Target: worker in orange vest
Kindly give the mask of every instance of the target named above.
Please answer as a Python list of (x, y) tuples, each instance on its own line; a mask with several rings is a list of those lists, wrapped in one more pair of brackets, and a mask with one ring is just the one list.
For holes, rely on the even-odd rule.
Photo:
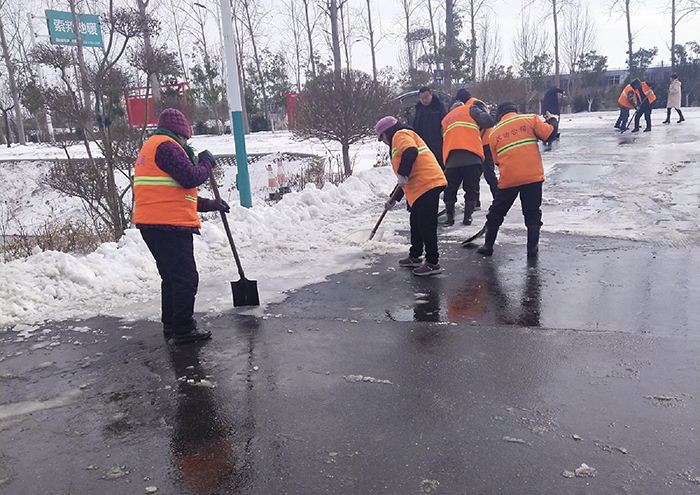
[[(400, 123), (392, 116), (385, 116), (376, 123), (375, 130), (378, 139), (390, 147), (392, 167), (397, 177), (397, 185), (391, 198), (385, 205), (385, 209), (389, 210), (405, 195), (410, 208), (410, 232), (411, 244), (408, 257), (399, 261), (400, 266), (413, 268), (413, 274), (420, 276), (434, 275), (441, 272), (437, 240), (438, 207), (440, 195), (447, 184), (445, 176), (437, 160), (421, 137), (410, 127)], [(421, 258), (425, 251), (425, 263)]]
[(493, 249), (499, 228), (516, 198), (520, 195), (521, 207), (527, 229), (527, 257), (537, 256), (542, 214), (541, 210), (542, 192), (542, 185), (544, 181), (544, 170), (538, 144), (538, 139), (546, 142), (556, 135), (558, 122), (556, 118), (547, 113), (547, 122), (543, 122), (537, 114), (517, 114), (517, 107), (511, 102), (502, 102), (497, 109), (497, 123), (493, 128), (489, 136), (489, 141), (494, 162), (499, 166), (499, 181), (497, 195), (488, 211), (485, 236), (485, 244), (476, 250), (481, 254), (489, 256), (493, 254)]
[(138, 156), (134, 170), (134, 193), (135, 207), (132, 221), (139, 230), (155, 261), (161, 280), (161, 318), (164, 336), (172, 339), (176, 345), (210, 338), (211, 333), (197, 328), (193, 315), (198, 283), (198, 274), (193, 253), (193, 234), (198, 234), (201, 226), (197, 212), (231, 210), (225, 202), (198, 197), (197, 187), (209, 179), (214, 162), (212, 154), (206, 150), (200, 153), (196, 160), (192, 147), (186, 143), (191, 136), (191, 128), (185, 116), (178, 109), (168, 108), (160, 114), (156, 131), (144, 144)]
[(635, 126), (631, 132), (638, 132), (640, 128), (639, 124), (641, 116), (644, 115), (646, 126), (643, 132), (650, 132), (652, 127), (651, 124), (651, 118), (652, 104), (656, 99), (653, 89), (644, 81), (640, 81), (639, 79), (635, 79), (630, 84), (634, 90), (635, 106), (637, 109), (634, 121)]
[(464, 214), (462, 222), (465, 225), (472, 225), (472, 215), (479, 199), (479, 187), (483, 163), (485, 157), (480, 133), (484, 130), (493, 126), (494, 122), (485, 103), (473, 97), (467, 89), (462, 88), (456, 94), (455, 103), (448, 114), (442, 119), (443, 147), (443, 154), (447, 184), (444, 194), (444, 200), (447, 217), (445, 224), (449, 226), (454, 224), (455, 206), (457, 199), (457, 192), (461, 185), (464, 191)]
[(627, 129), (627, 125), (629, 118), (629, 111), (635, 108), (635, 103), (634, 90), (630, 84), (627, 84), (624, 88), (619, 97), (618, 102), (620, 106), (620, 114), (616, 122), (614, 127), (623, 131)]

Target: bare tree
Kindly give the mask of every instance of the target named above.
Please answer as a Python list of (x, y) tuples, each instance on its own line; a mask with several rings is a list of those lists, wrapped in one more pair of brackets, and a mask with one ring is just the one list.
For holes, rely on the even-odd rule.
[(547, 33), (535, 22), (531, 21), (529, 10), (524, 10), (521, 14), (520, 21), (513, 44), (513, 54), (520, 74), (526, 81), (526, 101), (528, 105), (531, 101), (535, 99), (542, 88), (539, 87), (543, 76), (542, 72), (547, 69), (548, 54), (546, 53), (547, 43)]
[[(0, 46), (2, 47), (3, 55), (8, 76), (8, 80), (14, 109), (15, 110), (18, 140), (21, 145), (26, 145), (23, 120), (20, 103), (19, 92), (17, 87), (14, 63), (12, 59), (9, 45), (7, 41), (2, 15), (0, 13)], [(8, 132), (8, 147), (10, 143), (9, 138), (9, 129)], [(4, 6), (0, 3), (0, 10)]]
[(628, 58), (628, 66), (631, 73), (633, 71), (635, 66), (633, 45), (634, 37), (631, 26), (631, 4), (632, 0), (612, 0), (609, 9), (609, 14), (611, 15), (615, 13), (624, 15), (626, 22), (628, 50), (627, 49)]
[[(477, 60), (479, 56), (478, 47), (479, 49), (477, 32), (480, 24), (486, 23), (490, 23), (488, 16), (488, 11), (490, 8), (490, 0), (467, 0), (466, 10), (470, 29), (470, 34), (471, 74), (474, 79), (478, 71)], [(487, 43), (486, 38), (482, 36), (481, 43)], [(487, 34), (487, 32), (482, 33)]]
[(675, 55), (676, 35), (676, 29), (678, 24), (686, 17), (693, 17), (700, 9), (700, 2), (697, 0), (671, 0), (671, 4), (670, 8), (671, 12), (671, 43), (670, 47), (671, 55), (671, 67), (673, 72), (675, 72), (676, 59)]
[(341, 77), (341, 71), (342, 65), (340, 47), (340, 31), (338, 22), (339, 12), (343, 7), (347, 0), (324, 0), (324, 10), (330, 21), (330, 26), (331, 44), (334, 66), (334, 73), (337, 80), (340, 81)]
[(352, 175), (352, 169), (349, 150), (351, 145), (373, 134), (374, 126), (378, 118), (391, 113), (394, 108), (393, 95), (388, 87), (372, 80), (371, 76), (361, 71), (353, 70), (341, 74), (341, 79), (337, 80), (334, 73), (322, 74), (308, 82), (299, 97), (296, 108), (294, 134), (302, 138), (314, 138), (335, 141), (341, 144), (345, 176)]
[(375, 36), (374, 27), (372, 21), (372, 13), (371, 0), (366, 0), (366, 25), (369, 42), (372, 64), (372, 75), (375, 82), (377, 81), (377, 73), (376, 50)]
[(492, 21), (492, 16), (487, 13), (480, 20), (478, 27), (477, 39), (479, 40), (477, 54), (477, 71), (475, 74), (476, 79), (481, 81), (485, 80), (487, 75), (491, 68), (501, 65), (501, 43), (498, 25)]
[[(570, 75), (574, 76), (580, 69), (579, 65), (582, 60), (583, 55), (596, 49), (596, 32), (594, 20), (587, 5), (583, 6), (581, 2), (575, 1), (564, 14), (563, 18), (564, 22), (562, 33), (562, 57)], [(571, 92), (571, 86), (572, 82), (577, 82), (576, 77), (570, 77), (567, 81), (567, 92)]]
[(437, 65), (439, 51), (438, 42), (439, 37), (438, 33), (436, 29), (436, 23), (437, 5), (433, 8), (433, 0), (428, 0), (426, 1), (431, 34), (432, 40), (433, 57)]
[(541, 2), (545, 5), (546, 12), (545, 17), (551, 17), (553, 22), (553, 39), (555, 79), (554, 80), (554, 85), (558, 87), (560, 83), (560, 75), (559, 24), (560, 16), (568, 4), (568, 0), (531, 0), (527, 7), (533, 6), (535, 4)]
[(285, 43), (285, 48), (292, 48), (293, 52), (291, 57), (288, 57), (288, 60), (293, 60), (292, 69), (294, 76), (294, 82), (297, 92), (301, 92), (302, 62), (303, 49), (302, 46), (302, 28), (298, 10), (298, 2), (293, 0), (283, 2), (288, 18), (287, 26), (289, 28), (287, 32), (291, 35), (291, 43)]
[(253, 51), (253, 60), (256, 70), (256, 75), (262, 95), (264, 108), (263, 111), (266, 121), (270, 122), (267, 90), (266, 92), (263, 73), (261, 63), (261, 55), (259, 51), (260, 34), (259, 29), (263, 19), (269, 12), (264, 9), (258, 0), (238, 0), (241, 10), (239, 13), (242, 25), (249, 37), (250, 44)]
[(414, 70), (416, 66), (414, 56), (412, 45), (412, 24), (415, 23), (415, 19), (414, 15), (416, 11), (420, 6), (416, 0), (400, 0), (403, 12), (403, 16), (402, 20), (404, 25), (404, 39), (406, 43), (408, 62), (408, 67), (409, 71)]
[(447, 91), (451, 91), (452, 81), (452, 59), (454, 58), (456, 49), (455, 22), (455, 8), (456, 0), (445, 0), (445, 43), (443, 55), (443, 75), (445, 87)]
[(304, 7), (305, 28), (308, 42), (308, 54), (311, 67), (311, 73), (312, 77), (316, 77), (316, 65), (314, 47), (314, 32), (317, 19), (313, 12), (313, 5), (312, 0), (302, 0)]

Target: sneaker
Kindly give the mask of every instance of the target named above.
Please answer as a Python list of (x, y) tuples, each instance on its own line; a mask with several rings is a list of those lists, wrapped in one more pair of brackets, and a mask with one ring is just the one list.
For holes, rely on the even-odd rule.
[(195, 328), (185, 333), (174, 333), (172, 340), (174, 344), (184, 344), (204, 340), (211, 338), (211, 332), (205, 330), (199, 329), (195, 327)]
[(423, 262), (422, 258), (416, 258), (409, 256), (408, 257), (403, 259), (399, 260), (399, 266), (404, 267), (412, 268), (421, 266)]
[(427, 276), (441, 273), (441, 268), (439, 264), (433, 264), (426, 262), (413, 270), (413, 274), (419, 276)]

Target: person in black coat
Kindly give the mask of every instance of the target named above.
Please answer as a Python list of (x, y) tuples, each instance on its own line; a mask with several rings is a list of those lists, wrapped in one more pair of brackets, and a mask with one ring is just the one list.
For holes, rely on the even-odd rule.
[[(559, 94), (564, 94), (564, 90), (557, 87), (552, 87), (547, 90), (541, 102), (541, 113), (547, 120), (547, 113), (559, 119), (560, 113), (560, 109)], [(560, 135), (558, 131), (552, 140), (559, 139)]]
[(413, 120), (413, 128), (418, 135), (423, 139), (436, 158), (441, 167), (444, 169), (444, 165), (442, 153), (443, 140), (442, 133), (442, 119), (446, 116), (447, 112), (444, 105), (437, 95), (433, 95), (429, 87), (422, 87), (419, 91), (419, 96), (420, 100), (415, 106), (415, 116)]
[(552, 115), (560, 115), (560, 109), (559, 94), (563, 94), (565, 91), (557, 87), (552, 87), (547, 90), (541, 102), (541, 112), (543, 116), (548, 112)]

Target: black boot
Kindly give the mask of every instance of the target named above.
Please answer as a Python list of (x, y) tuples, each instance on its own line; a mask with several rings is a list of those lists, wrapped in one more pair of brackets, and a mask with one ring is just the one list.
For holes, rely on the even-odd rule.
[(671, 110), (669, 107), (667, 110), (667, 115), (666, 120), (661, 123), (665, 124), (670, 124), (670, 120)]
[(639, 126), (635, 126), (633, 130), (631, 131), (632, 133), (639, 132), (640, 128)]
[(485, 235), (485, 241), (484, 245), (478, 248), (477, 252), (483, 255), (489, 256), (493, 254), (493, 249), (496, 238), (498, 233), (499, 227), (496, 227), (487, 225)]
[(677, 111), (679, 115), (679, 121), (678, 119), (677, 123), (681, 123), (685, 121), (684, 117), (682, 113), (678, 108)]
[(476, 202), (472, 201), (465, 201), (464, 214), (462, 223), (465, 225), (472, 225), (472, 215), (474, 210), (476, 206)]
[(527, 258), (536, 257), (538, 254), (538, 245), (541, 226), (527, 226)]
[(446, 215), (447, 217), (445, 222), (444, 223), (445, 226), (450, 226), (454, 225), (455, 205), (454, 203), (447, 203), (445, 204), (446, 210)]

